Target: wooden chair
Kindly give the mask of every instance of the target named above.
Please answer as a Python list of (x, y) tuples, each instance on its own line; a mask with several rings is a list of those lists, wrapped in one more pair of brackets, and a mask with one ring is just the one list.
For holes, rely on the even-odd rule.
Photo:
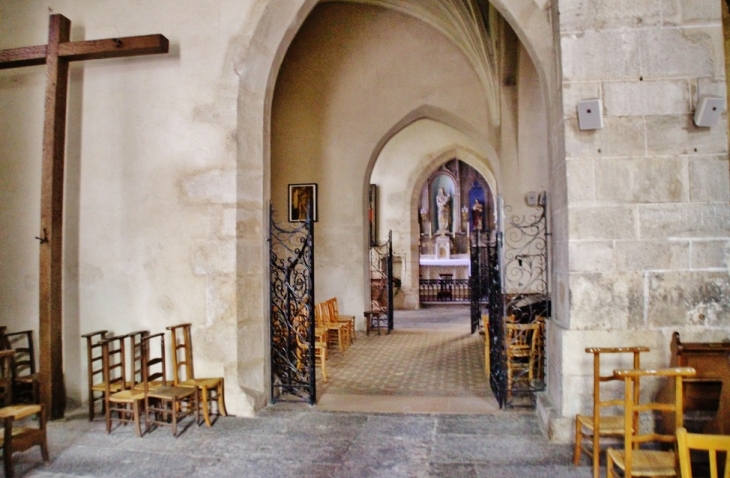
[(540, 326), (537, 322), (526, 324), (513, 323), (509, 317), (506, 324), (506, 345), (507, 367), (507, 383), (508, 389), (507, 394), (510, 398), (518, 383), (524, 385), (528, 388), (531, 388), (534, 376), (536, 353), (536, 341)]
[(349, 342), (351, 345), (355, 339), (355, 315), (340, 315), (338, 307), (338, 302), (336, 297), (332, 298), (327, 300), (326, 302), (329, 309), (330, 317), (334, 318), (335, 322), (343, 323), (347, 324), (348, 328)]
[(706, 451), (709, 458), (710, 478), (718, 478), (719, 474), (718, 465), (718, 451), (725, 453), (724, 474), (724, 478), (730, 478), (730, 435), (715, 435), (688, 433), (685, 427), (677, 428), (677, 436), (679, 460), (681, 474), (681, 478), (693, 478), (690, 450)]
[(315, 305), (315, 315), (317, 322), (322, 324), (322, 326), (328, 330), (328, 345), (337, 345), (339, 352), (344, 352), (348, 347), (350, 342), (348, 334), (349, 328), (347, 324), (339, 322), (333, 319), (330, 313), (330, 310), (326, 303), (322, 302)]
[(134, 423), (137, 435), (141, 437), (140, 410), (140, 405), (144, 398), (144, 392), (133, 388), (133, 382), (127, 381), (125, 344), (127, 336), (119, 336), (106, 339), (101, 342), (102, 354), (104, 394), (104, 405), (107, 433), (111, 432), (112, 428), (113, 414), (116, 414), (116, 418), (121, 424)]
[[(307, 361), (305, 357), (309, 352), (309, 343), (301, 339), (307, 335), (306, 331), (307, 323), (306, 317), (300, 318), (298, 315), (294, 324), (294, 330), (296, 338), (297, 348), (296, 352), (299, 371), (301, 371)], [(326, 368), (327, 352), (326, 330), (316, 326), (315, 327), (314, 351), (315, 367), (319, 365), (322, 371), (322, 374), (325, 384), (328, 380)]]
[(12, 404), (13, 396), (13, 361), (15, 353), (11, 350), (0, 351), (0, 393), (2, 393), (2, 406), (8, 406)]
[[(143, 368), (147, 357), (143, 356), (144, 351), (142, 348), (142, 340), (149, 335), (149, 331), (145, 330), (141, 330), (127, 334), (129, 341), (129, 355), (131, 359), (130, 369), (131, 373), (129, 383), (129, 387), (139, 390), (144, 390), (143, 379)], [(156, 388), (164, 385), (161, 380), (156, 380), (148, 383), (148, 388)]]
[[(40, 446), (43, 460), (49, 462), (46, 428), (46, 418), (42, 405), (36, 404), (24, 404), (22, 405), (14, 405), (0, 408), (0, 417), (3, 421), (4, 428), (1, 443), (3, 451), (5, 477), (9, 478), (13, 477), (12, 455), (16, 452), (21, 452), (29, 449), (34, 446)], [(38, 415), (38, 427), (17, 426), (16, 422), (26, 419), (34, 415)]]
[(27, 330), (23, 331), (10, 333), (5, 333), (4, 340), (6, 348), (13, 350), (15, 354), (13, 364), (13, 403), (39, 403), (39, 375), (36, 370), (33, 335), (33, 330)]
[[(576, 414), (575, 435), (574, 465), (579, 465), (582, 453), (587, 454), (592, 460), (594, 478), (598, 478), (599, 474), (600, 444), (600, 436), (608, 436), (623, 437), (625, 429), (623, 415), (605, 415), (604, 412), (612, 408), (623, 406), (624, 398), (606, 399), (602, 397), (602, 384), (618, 380), (612, 373), (615, 367), (611, 367), (611, 373), (607, 375), (601, 375), (601, 356), (609, 355), (616, 358), (621, 359), (623, 355), (631, 354), (633, 358), (633, 369), (640, 369), (640, 353), (649, 351), (648, 347), (594, 347), (586, 348), (584, 352), (593, 354), (593, 396), (592, 415)], [(586, 446), (586, 442), (591, 443), (590, 447)], [(638, 393), (638, 387), (633, 392)]]
[(101, 400), (103, 405), (104, 394), (103, 371), (101, 349), (100, 341), (106, 338), (108, 331), (102, 330), (82, 335), (81, 337), (86, 339), (87, 343), (87, 357), (88, 395), (89, 421), (93, 421), (95, 414), (95, 402)]
[[(658, 411), (670, 411), (676, 418), (676, 423), (682, 428), (683, 420), (682, 379), (696, 375), (695, 369), (687, 367), (648, 370), (644, 369), (614, 370), (614, 376), (624, 381), (625, 390), (624, 401), (624, 449), (608, 448), (607, 453), (607, 478), (614, 478), (614, 467), (621, 469), (625, 478), (640, 477), (649, 477), (677, 476), (677, 458), (674, 451), (640, 449), (641, 444), (653, 442), (676, 445), (676, 433), (664, 434), (653, 431), (642, 432), (639, 426), (641, 414), (645, 413), (651, 415)], [(649, 401), (642, 403), (640, 394), (641, 380), (651, 377), (656, 377), (675, 380), (675, 395), (670, 403)]]
[(216, 402), (219, 416), (227, 416), (224, 391), (225, 387), (223, 377), (201, 378), (195, 376), (192, 344), (191, 325), (190, 323), (167, 327), (171, 333), (172, 345), (171, 343), (174, 382), (175, 386), (191, 388), (197, 388), (200, 392), (200, 398), (204, 419), (207, 426), (211, 426), (210, 413), (210, 402)]
[[(194, 414), (196, 424), (199, 420), (199, 412), (198, 389), (194, 387), (170, 386), (166, 378), (165, 341), (163, 332), (142, 338), (143, 355), (146, 359), (143, 369), (143, 390), (145, 407), (146, 429), (149, 433), (153, 426), (166, 425), (171, 425), (173, 437), (177, 437), (178, 423), (185, 418)], [(154, 388), (150, 387), (150, 383), (158, 380), (162, 382), (162, 386)], [(152, 352), (159, 347), (159, 355), (153, 357)]]

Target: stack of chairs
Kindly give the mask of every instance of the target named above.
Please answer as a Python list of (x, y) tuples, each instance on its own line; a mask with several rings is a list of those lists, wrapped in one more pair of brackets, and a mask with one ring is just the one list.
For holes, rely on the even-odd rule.
[[(295, 335), (296, 343), (297, 366), (300, 372), (303, 371), (306, 365), (310, 351), (310, 347), (309, 342), (303, 339), (309, 335), (309, 317), (310, 309), (305, 304), (301, 304), (294, 316), (292, 327)], [(328, 353), (326, 336), (328, 331), (319, 324), (315, 324), (314, 333), (315, 333), (314, 348), (314, 353), (315, 367), (319, 365), (325, 384), (328, 380), (326, 362)], [(321, 315), (321, 309), (315, 313)]]
[(540, 342), (539, 336), (541, 329), (541, 325), (538, 321), (525, 324), (517, 323), (513, 314), (507, 318), (505, 323), (506, 335), (507, 391), (508, 400), (512, 399), (513, 395), (521, 390), (528, 390), (533, 386), (533, 382), (536, 378), (535, 373), (538, 368), (538, 360), (540, 356), (538, 346)]
[[(207, 426), (211, 426), (208, 396), (212, 394), (217, 403), (217, 415), (226, 416), (222, 378), (196, 378), (193, 374), (193, 359), (191, 333), (191, 323), (167, 327), (171, 334), (172, 364), (172, 378), (168, 372), (164, 332), (153, 334), (146, 330), (115, 336), (104, 330), (82, 335), (87, 341), (89, 396), (89, 420), (93, 421), (96, 414), (95, 403), (101, 401), (108, 434), (112, 431), (114, 421), (119, 424), (134, 423), (136, 433), (140, 437), (161, 425), (172, 425), (173, 435), (177, 437), (178, 425), (183, 419), (194, 415), (194, 423), (199, 423), (199, 415), (202, 410)], [(145, 424), (143, 433), (142, 419), (143, 414)]]
[(336, 297), (323, 302), (316, 304), (315, 309), (316, 326), (326, 330), (326, 336), (327, 342), (330, 347), (335, 347), (341, 352), (345, 352), (353, 342), (355, 334), (354, 320), (354, 316), (345, 316), (339, 315)]

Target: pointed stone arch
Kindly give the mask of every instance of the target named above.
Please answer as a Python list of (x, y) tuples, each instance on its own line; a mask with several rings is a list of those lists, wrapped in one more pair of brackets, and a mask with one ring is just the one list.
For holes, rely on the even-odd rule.
[[(228, 370), (226, 375), (233, 378), (231, 387), (237, 387), (245, 397), (237, 401), (233, 414), (250, 415), (265, 405), (268, 398), (270, 377), (267, 312), (268, 296), (266, 241), (268, 206), (270, 202), (270, 159), (271, 107), (276, 79), (284, 57), (295, 35), (319, 0), (270, 0), (266, 2), (257, 2), (252, 8), (250, 23), (242, 27), (242, 32), (252, 32), (250, 37), (245, 36), (232, 46), (233, 64), (240, 78), (238, 97), (237, 159), (236, 187), (237, 191), (236, 284), (237, 305), (236, 318), (238, 334), (235, 370)], [(492, 3), (510, 24), (532, 57), (544, 88), (546, 101), (550, 102), (555, 84), (553, 40), (549, 11), (531, 0), (492, 0)], [(363, 187), (363, 200), (365, 205), (367, 188)]]

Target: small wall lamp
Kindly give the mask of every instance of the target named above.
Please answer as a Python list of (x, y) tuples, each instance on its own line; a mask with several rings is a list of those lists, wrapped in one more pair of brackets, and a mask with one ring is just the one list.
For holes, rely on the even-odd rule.
[(588, 99), (577, 102), (579, 130), (594, 130), (603, 128), (602, 110), (602, 103), (600, 99)]
[(713, 96), (701, 96), (694, 116), (694, 122), (697, 127), (710, 127), (714, 126), (718, 123), (720, 116), (724, 110), (724, 98)]

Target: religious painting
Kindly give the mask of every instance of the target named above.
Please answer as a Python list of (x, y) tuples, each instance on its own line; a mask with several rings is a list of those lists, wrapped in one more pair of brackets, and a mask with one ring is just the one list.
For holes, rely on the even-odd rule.
[(369, 184), (369, 189), (368, 217), (369, 225), (369, 231), (370, 245), (373, 246), (377, 245), (377, 211), (376, 207), (377, 185), (373, 184)]
[(318, 222), (317, 187), (317, 183), (307, 183), (305, 184), (290, 184), (288, 187), (288, 200), (289, 222), (301, 222), (306, 221), (311, 206), (311, 215), (314, 222)]

